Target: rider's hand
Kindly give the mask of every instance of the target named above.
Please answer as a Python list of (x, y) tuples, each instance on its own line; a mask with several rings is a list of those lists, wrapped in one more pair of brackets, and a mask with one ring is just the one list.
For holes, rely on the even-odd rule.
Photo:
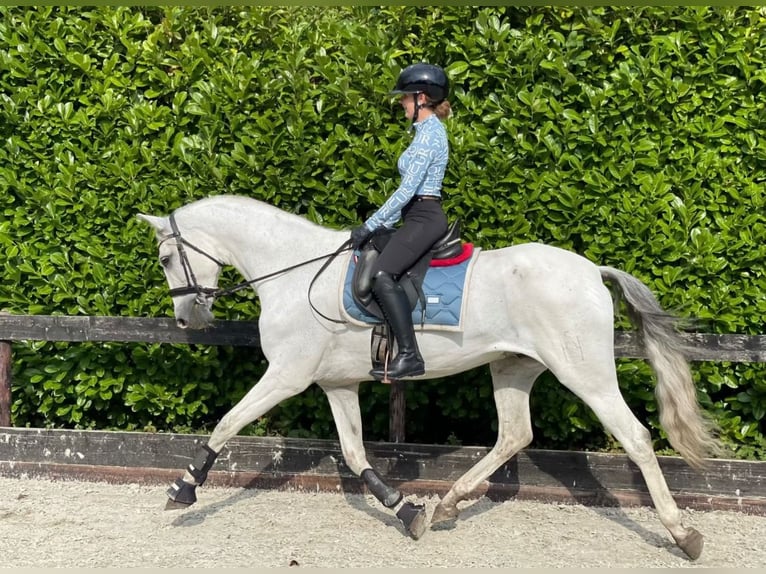
[(351, 236), (350, 236), (352, 248), (357, 251), (369, 237), (372, 233), (364, 223), (351, 231)]

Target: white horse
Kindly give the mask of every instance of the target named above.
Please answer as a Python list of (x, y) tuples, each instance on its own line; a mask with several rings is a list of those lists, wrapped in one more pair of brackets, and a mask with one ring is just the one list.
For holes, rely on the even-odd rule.
[[(701, 410), (673, 317), (663, 311), (648, 288), (633, 276), (613, 268), (596, 265), (575, 253), (543, 244), (527, 244), (479, 252), (466, 288), (462, 331), (419, 331), (418, 342), (427, 368), (424, 378), (445, 377), (489, 362), (498, 417), (498, 441), (487, 455), (455, 482), (434, 511), (430, 524), (456, 520), (458, 502), (470, 496), (487, 478), (533, 439), (528, 396), (537, 377), (546, 369), (589, 406), (641, 470), (661, 522), (691, 560), (702, 554), (703, 537), (695, 528), (685, 527), (657, 461), (648, 430), (634, 416), (621, 395), (615, 370), (613, 313), (615, 305), (603, 279), (618, 287), (639, 330), (657, 378), (656, 392), (663, 426), (673, 447), (695, 467), (718, 450), (712, 424)], [(249, 392), (223, 417), (184, 474), (168, 489), (169, 507), (188, 506), (196, 501), (195, 488), (203, 483), (223, 445), (256, 418), (315, 383), (327, 393), (345, 461), (384, 506), (394, 511), (415, 540), (429, 526), (424, 507), (408, 502), (369, 465), (364, 448), (358, 391), (360, 382), (370, 380), (370, 328), (328, 321), (327, 317), (341, 317), (339, 290), (347, 271), (348, 253), (335, 259), (317, 279), (308, 298), (309, 287), (329, 253), (336, 252), (350, 236), (348, 231), (332, 230), (250, 198), (222, 195), (193, 202), (166, 216), (137, 215), (153, 227), (159, 242), (159, 259), (172, 292), (176, 321), (180, 328), (202, 328), (210, 323), (222, 266), (233, 265), (261, 298), (259, 332), (268, 370)]]

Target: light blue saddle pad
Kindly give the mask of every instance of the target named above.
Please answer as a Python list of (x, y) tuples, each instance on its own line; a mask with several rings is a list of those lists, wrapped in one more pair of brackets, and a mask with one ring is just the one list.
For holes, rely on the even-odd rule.
[[(445, 328), (459, 328), (461, 324), (461, 316), (464, 287), (469, 269), (479, 250), (475, 249), (470, 258), (458, 264), (445, 267), (429, 267), (423, 283), (423, 291), (426, 301), (425, 326), (433, 326)], [(372, 325), (382, 323), (379, 319), (369, 314), (358, 306), (352, 296), (351, 285), (355, 268), (355, 260), (351, 257), (344, 284), (342, 297), (344, 310), (351, 318), (359, 322)], [(422, 317), (420, 301), (413, 310), (413, 325), (420, 325)]]

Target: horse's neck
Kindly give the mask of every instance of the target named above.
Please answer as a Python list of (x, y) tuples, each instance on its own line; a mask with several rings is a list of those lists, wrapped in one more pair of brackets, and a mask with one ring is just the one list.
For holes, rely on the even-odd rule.
[(215, 238), (222, 258), (237, 269), (246, 279), (250, 280), (334, 251), (338, 248), (345, 238), (342, 233), (316, 225), (301, 217), (259, 202), (231, 198), (210, 205), (200, 216), (200, 223), (211, 237)]

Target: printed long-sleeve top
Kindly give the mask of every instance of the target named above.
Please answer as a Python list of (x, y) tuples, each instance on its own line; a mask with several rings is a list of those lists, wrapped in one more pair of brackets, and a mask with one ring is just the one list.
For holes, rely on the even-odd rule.
[(377, 211), (364, 222), (371, 232), (382, 226), (392, 228), (401, 218), (401, 211), (412, 199), (415, 195), (429, 195), (440, 197), (442, 184), (448, 161), (449, 149), (446, 129), (436, 115), (431, 115), (426, 119), (414, 124), (416, 134), (411, 143), (398, 159), (397, 165), (401, 178), (400, 185)]

